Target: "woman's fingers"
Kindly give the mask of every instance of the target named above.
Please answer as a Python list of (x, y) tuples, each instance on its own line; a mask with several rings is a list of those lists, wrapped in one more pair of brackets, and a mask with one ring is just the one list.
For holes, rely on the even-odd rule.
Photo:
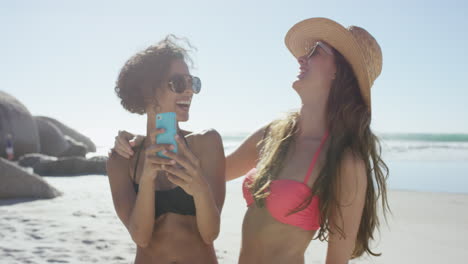
[(163, 170), (184, 181), (185, 182), (189, 183), (192, 181), (192, 177), (185, 172), (185, 170), (180, 169), (176, 168), (172, 165), (164, 165), (166, 166), (162, 166), (162, 170)]
[(125, 147), (128, 151), (127, 152), (132, 154), (133, 156), (133, 152), (131, 148), (132, 147), (129, 141), (130, 141), (135, 138), (135, 135), (124, 130), (120, 130), (118, 133), (118, 137), (117, 135), (115, 145), (120, 144), (124, 145), (124, 149)]
[(135, 137), (130, 140), (129, 142), (132, 147), (141, 145), (143, 141), (145, 138), (146, 137), (142, 136), (139, 135)]
[(156, 143), (156, 136), (159, 134), (161, 134), (165, 132), (165, 129), (161, 129), (155, 128), (157, 129), (153, 129), (150, 131), (150, 135), (149, 135), (151, 143), (153, 144)]
[(146, 171), (146, 166), (148, 166), (148, 171), (151, 171), (149, 172), (154, 173), (153, 176), (156, 176), (157, 175), (157, 171), (161, 171), (163, 166), (165, 165), (156, 164), (148, 163), (146, 164), (145, 165), (145, 169)]
[(131, 153), (121, 145), (117, 145), (113, 148), (117, 151), (117, 153), (124, 157), (129, 158), (134, 154)]
[(189, 171), (193, 171), (195, 169), (194, 167), (189, 160), (177, 154), (170, 151), (168, 151), (164, 153), (162, 153), (176, 162), (184, 168)]
[(130, 133), (127, 131), (123, 130), (119, 130), (118, 133), (118, 137), (121, 138), (126, 139), (124, 140), (128, 141), (134, 137), (136, 137), (131, 133)]
[(134, 154), (134, 153), (131, 146), (128, 141), (128, 140), (120, 136), (116, 138), (115, 146), (118, 147), (124, 151), (130, 156)]
[(175, 165), (176, 162), (173, 160), (168, 159), (159, 157), (159, 156), (152, 154), (154, 155), (149, 155), (147, 156), (148, 162), (150, 162), (154, 164), (167, 165)]
[(168, 180), (176, 185), (181, 187), (184, 188), (186, 184), (183, 180), (176, 176), (172, 175), (168, 175), (167, 178)]
[(172, 149), (173, 148), (171, 144), (153, 144), (146, 148), (145, 153), (148, 155), (155, 154), (155, 153), (160, 151), (167, 150), (167, 151)]
[(123, 148), (121, 144), (116, 144), (114, 148), (113, 149), (121, 156), (127, 158), (127, 159), (131, 157), (131, 155), (128, 151)]

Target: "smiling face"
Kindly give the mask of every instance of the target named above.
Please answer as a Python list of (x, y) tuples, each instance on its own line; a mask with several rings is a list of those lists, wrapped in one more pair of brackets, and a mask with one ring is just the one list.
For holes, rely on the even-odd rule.
[(300, 67), (300, 72), (296, 80), (293, 84), (293, 88), (298, 92), (302, 99), (306, 99), (307, 97), (315, 95), (317, 91), (317, 89), (322, 90), (326, 89), (328, 92), (335, 77), (336, 69), (335, 58), (333, 48), (323, 42), (317, 42), (310, 50), (308, 53), (298, 58), (298, 62)]
[[(176, 59), (171, 62), (168, 74), (166, 80), (162, 82), (161, 87), (156, 90), (155, 94), (157, 99), (158, 109), (159, 112), (175, 112), (177, 117), (177, 121), (184, 122), (189, 119), (189, 111), (193, 95), (193, 91), (189, 86), (185, 91), (181, 93), (177, 93), (171, 90), (169, 86), (169, 83), (173, 76), (178, 75), (186, 76), (190, 75), (188, 67), (184, 60), (180, 59)], [(187, 87), (190, 83), (186, 83)]]

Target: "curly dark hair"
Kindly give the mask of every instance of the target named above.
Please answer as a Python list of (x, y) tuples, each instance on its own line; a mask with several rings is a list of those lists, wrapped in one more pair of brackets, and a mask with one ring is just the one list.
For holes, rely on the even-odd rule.
[[(121, 105), (130, 112), (135, 113), (142, 114), (146, 113), (146, 106), (155, 99), (155, 92), (166, 78), (172, 61), (177, 59), (181, 59), (192, 64), (192, 60), (187, 53), (193, 48), (187, 39), (183, 38), (179, 38), (173, 35), (168, 35), (167, 37), (155, 45), (152, 45), (128, 59), (120, 71), (114, 90), (121, 101)], [(191, 49), (185, 48), (177, 43), (181, 40)]]

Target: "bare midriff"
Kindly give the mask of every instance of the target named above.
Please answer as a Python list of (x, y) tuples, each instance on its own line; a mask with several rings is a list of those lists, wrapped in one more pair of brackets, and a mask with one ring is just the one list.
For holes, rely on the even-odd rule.
[(273, 264), (277, 263), (300, 264), (304, 264), (304, 253), (308, 246), (316, 231), (307, 231), (295, 226), (284, 224), (275, 220), (265, 208), (259, 208), (253, 203), (248, 209), (244, 218), (242, 229), (242, 246), (239, 261), (240, 264), (256, 263), (260, 264), (265, 263)]
[(215, 252), (212, 244), (207, 244), (202, 240), (197, 227), (195, 216), (180, 215), (172, 213), (167, 213), (160, 216), (155, 220), (152, 238), (147, 248), (137, 247), (137, 252), (135, 260), (135, 264), (186, 264), (190, 263), (197, 264), (205, 264), (217, 263)]

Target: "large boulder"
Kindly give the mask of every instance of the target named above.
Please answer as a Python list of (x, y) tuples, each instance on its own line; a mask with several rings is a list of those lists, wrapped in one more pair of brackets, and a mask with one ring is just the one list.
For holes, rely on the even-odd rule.
[(78, 156), (85, 157), (88, 151), (88, 150), (87, 146), (83, 143), (77, 141), (70, 137), (66, 135), (64, 137), (67, 142), (69, 146), (67, 150), (59, 155), (59, 157), (69, 157)]
[(88, 150), (88, 146), (84, 143), (76, 141), (75, 139), (63, 133), (62, 130), (57, 127), (57, 122), (52, 122), (50, 118), (47, 118), (35, 116), (34, 119), (36, 123), (39, 132), (41, 147), (40, 153), (51, 156), (59, 157), (63, 157), (80, 156), (85, 157)]
[(27, 108), (14, 97), (0, 90), (0, 157), (6, 157), (6, 135), (11, 134), (13, 138), (15, 154), (16, 158), (28, 153), (36, 153), (40, 151), (40, 142), (38, 130), (35, 122)]
[(15, 163), (2, 158), (0, 158), (0, 199), (21, 198), (53, 198), (59, 196), (61, 193), (56, 189), (47, 183), (44, 179), (37, 175), (29, 172)]
[(35, 117), (38, 119), (42, 119), (48, 121), (56, 126), (64, 135), (68, 136), (73, 139), (77, 142), (81, 142), (82, 143), (86, 146), (87, 150), (87, 152), (96, 152), (96, 148), (95, 144), (91, 141), (91, 139), (87, 137), (73, 129), (69, 127), (57, 120), (49, 117), (39, 116)]
[(36, 123), (38, 129), (41, 146), (40, 153), (51, 156), (59, 156), (64, 153), (68, 150), (70, 146), (64, 135), (61, 131), (56, 125), (49, 121), (43, 118), (39, 117), (33, 117)]
[(29, 154), (24, 156), (19, 160), (19, 164), (22, 166), (32, 167), (35, 174), (46, 176), (67, 176), (90, 175), (106, 175), (106, 167), (107, 157), (103, 156), (99, 156), (87, 159), (83, 157), (65, 157), (57, 158), (39, 154)]

